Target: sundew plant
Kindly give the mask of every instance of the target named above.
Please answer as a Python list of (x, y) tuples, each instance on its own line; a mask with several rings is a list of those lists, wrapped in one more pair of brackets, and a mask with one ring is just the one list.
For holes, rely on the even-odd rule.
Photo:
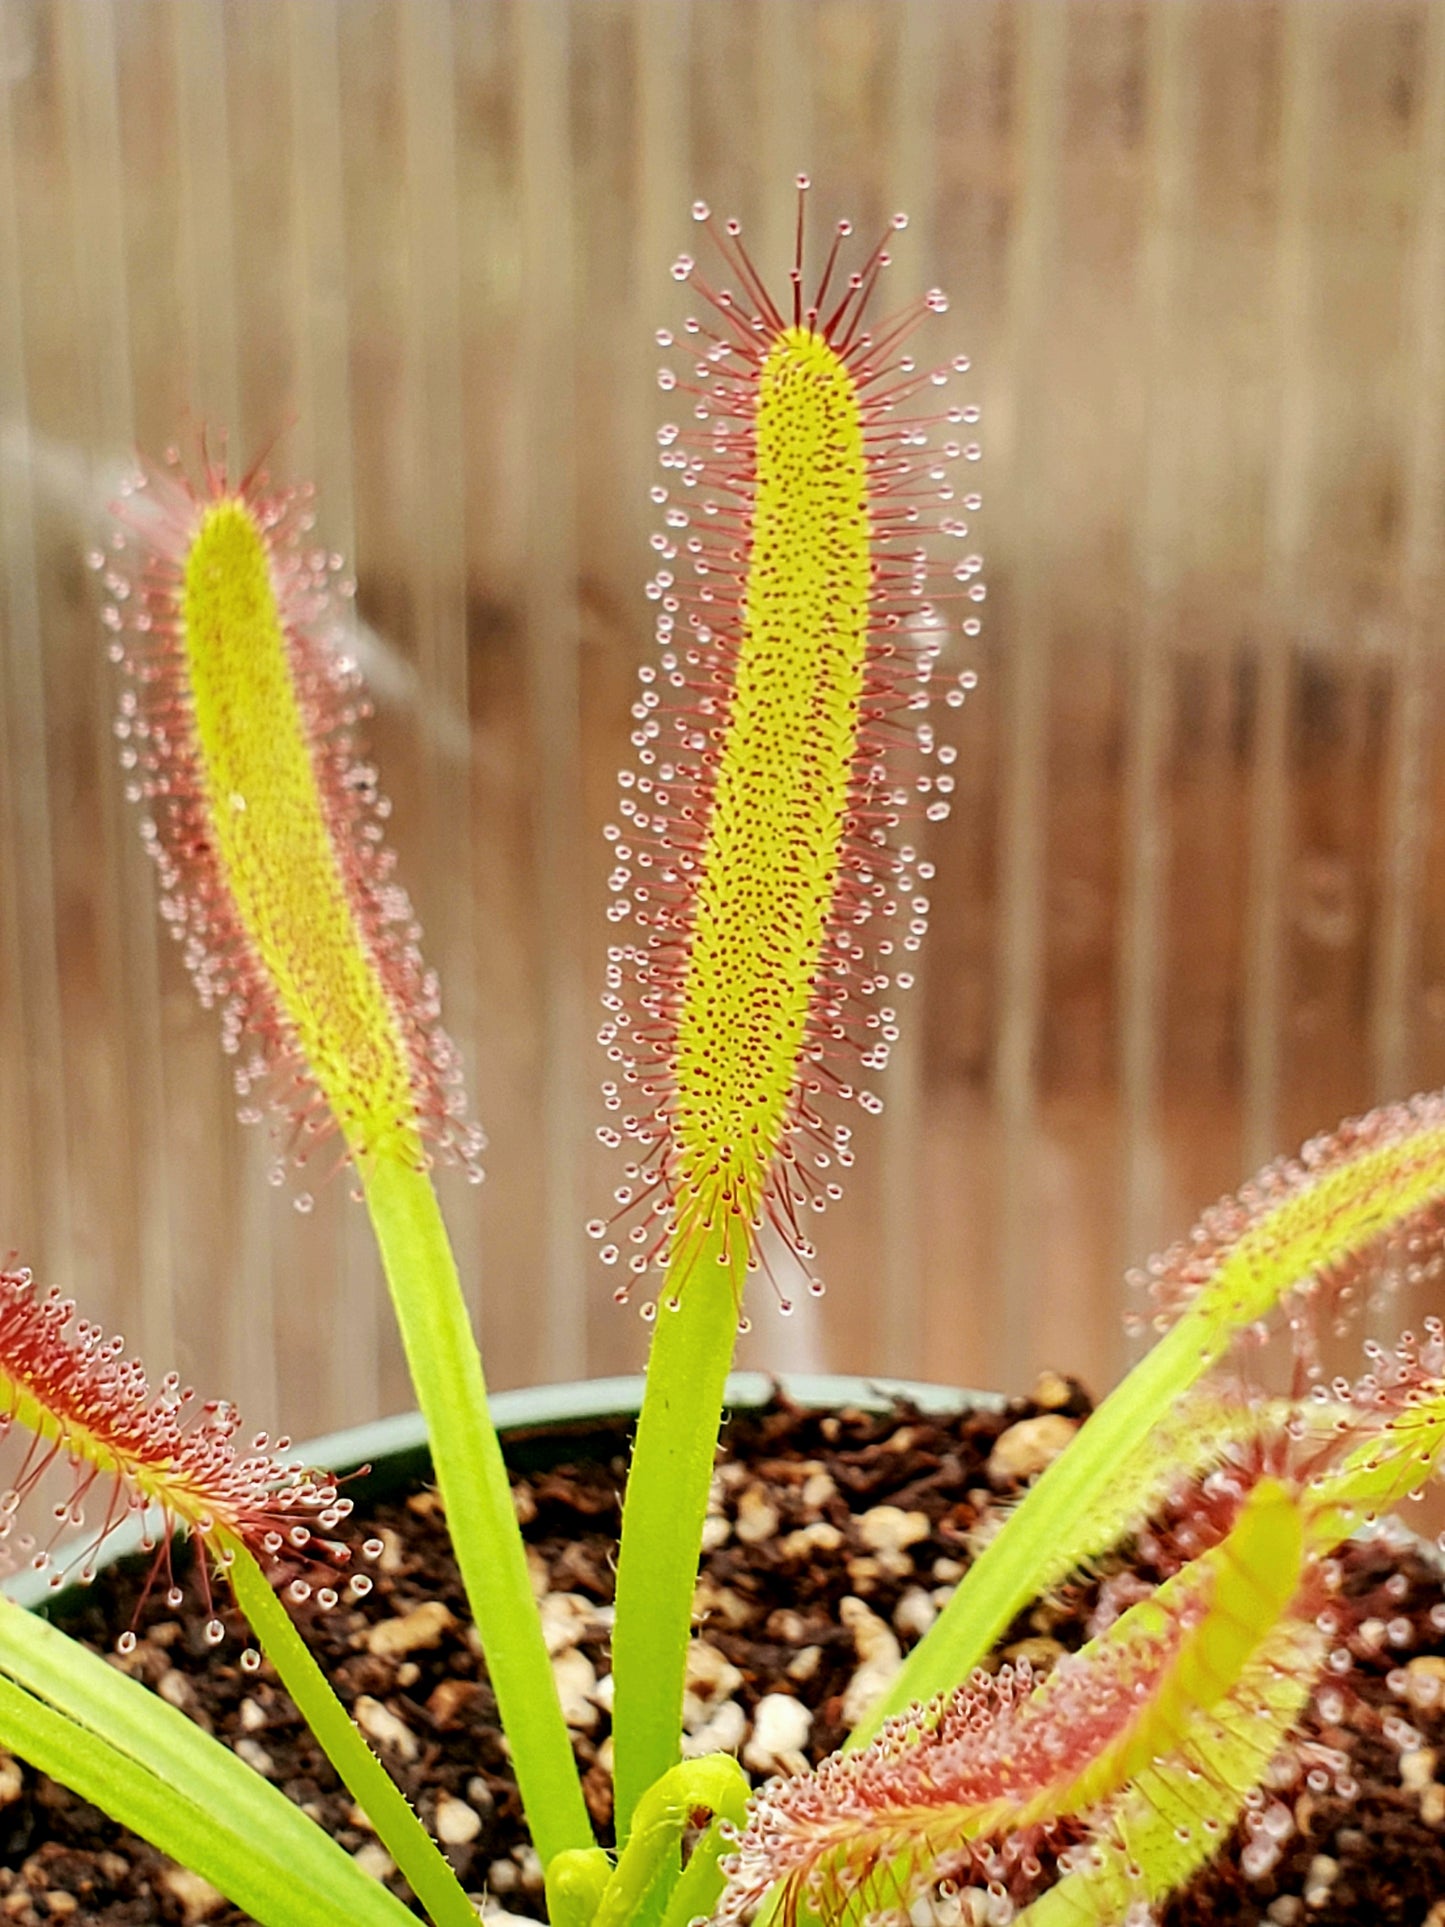
[[(647, 1381), (624, 1503), (613, 1640), (616, 1842), (594, 1839), (541, 1627), (476, 1345), (431, 1176), (438, 1162), (478, 1175), (481, 1146), (384, 833), (386, 807), (359, 740), (366, 713), (311, 500), (202, 454), (137, 476), (102, 556), (126, 777), (161, 878), (161, 907), (235, 1063), (246, 1112), (272, 1111), (287, 1165), (349, 1174), (373, 1222), (451, 1533), (557, 1927), (899, 1921), (931, 1886), (978, 1889), (989, 1920), (1055, 1927), (1143, 1921), (1233, 1837), (1261, 1861), (1255, 1789), (1295, 1769), (1346, 1789), (1350, 1767), (1299, 1737), (1310, 1701), (1348, 1686), (1350, 1615), (1338, 1550), (1350, 1535), (1425, 1487), (1445, 1445), (1445, 1334), (1437, 1323), (1368, 1353), (1358, 1378), (1327, 1377), (1319, 1341), (1393, 1275), (1433, 1265), (1445, 1216), (1445, 1099), (1423, 1097), (1340, 1128), (1214, 1210), (1150, 1271), (1156, 1344), (1032, 1488), (839, 1756), (754, 1792), (730, 1756), (683, 1760), (679, 1741), (693, 1594), (727, 1372), (740, 1325), (819, 1287), (812, 1224), (854, 1160), (850, 1114), (872, 1111), (929, 912), (924, 825), (948, 812), (956, 745), (937, 724), (972, 680), (939, 664), (979, 632), (980, 560), (968, 547), (976, 410), (914, 346), (945, 299), (935, 290), (890, 314), (878, 298), (889, 248), (855, 249), (845, 221), (809, 261), (800, 181), (796, 253), (784, 285), (770, 291), (729, 223), (696, 206), (708, 257), (675, 265), (696, 300), (659, 377), (680, 418), (662, 428), (654, 577), (658, 651), (643, 668), (610, 854), (614, 935), (604, 996), (604, 1138), (618, 1153), (615, 1196), (587, 1229), (651, 1326)], [(370, 1582), (336, 1482), (263, 1437), (241, 1447), (240, 1415), (146, 1369), (18, 1269), (0, 1274), (0, 1424), (32, 1441), (0, 1509), (0, 1542), (60, 1583), (77, 1540), (87, 1575), (123, 1518), (147, 1522), (154, 1585), (182, 1604), (171, 1542), (189, 1536), (207, 1639), (224, 1639), (219, 1600), (234, 1599), (254, 1634), (242, 1667), (268, 1660), (433, 1923), (475, 1922), (475, 1906), (315, 1664), (287, 1607), (362, 1595)], [(159, 1698), (36, 1615), (0, 1607), (0, 1742), (195, 1869), (267, 1927), (415, 1918), (279, 1792)], [(1158, 1576), (1051, 1673), (980, 1665), (1019, 1608), (1148, 1535)], [(40, 1478), (60, 1467), (71, 1483), (48, 1528), (32, 1523)]]

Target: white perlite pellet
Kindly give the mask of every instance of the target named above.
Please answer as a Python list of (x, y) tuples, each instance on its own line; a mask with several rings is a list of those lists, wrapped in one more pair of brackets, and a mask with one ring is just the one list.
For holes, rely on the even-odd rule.
[(237, 1756), (255, 1771), (268, 1779), (274, 1777), (275, 1763), (270, 1753), (259, 1741), (249, 1737), (241, 1737), (235, 1743), (233, 1749)]
[(592, 1603), (581, 1595), (569, 1592), (550, 1592), (539, 1602), (544, 1640), (548, 1653), (553, 1656), (576, 1645), (594, 1627), (595, 1609)]
[(683, 1736), (682, 1751), (685, 1758), (697, 1758), (713, 1752), (735, 1753), (742, 1744), (747, 1732), (747, 1717), (741, 1705), (734, 1700), (726, 1700), (717, 1708), (705, 1724)]
[(684, 1728), (693, 1733), (710, 1720), (717, 1705), (729, 1698), (742, 1682), (742, 1673), (705, 1639), (696, 1638), (689, 1645), (686, 1661), (686, 1687), (683, 1710)]
[(921, 1587), (914, 1586), (907, 1589), (898, 1601), (893, 1614), (893, 1625), (898, 1632), (921, 1638), (928, 1632), (938, 1617), (938, 1610), (930, 1593)]
[(931, 1529), (926, 1513), (885, 1504), (870, 1508), (857, 1519), (857, 1527), (863, 1544), (873, 1551), (900, 1552), (928, 1537)]
[(412, 1764), (419, 1756), (419, 1744), (416, 1736), (401, 1718), (371, 1696), (362, 1695), (354, 1702), (353, 1715), (363, 1732), (380, 1746), (390, 1748), (401, 1762)]
[(1064, 1450), (1078, 1428), (1078, 1421), (1054, 1411), (1017, 1422), (1006, 1430), (995, 1443), (986, 1466), (987, 1477), (996, 1485), (1029, 1479), (1041, 1472)]
[(445, 1846), (458, 1846), (468, 1844), (479, 1835), (483, 1823), (481, 1817), (468, 1803), (443, 1791), (438, 1797), (435, 1813), (435, 1831), (437, 1839)]
[(354, 1862), (361, 1870), (379, 1882), (383, 1882), (395, 1872), (395, 1862), (378, 1841), (368, 1841), (358, 1848), (352, 1856)]
[(803, 1703), (790, 1694), (769, 1693), (759, 1701), (753, 1715), (753, 1730), (743, 1749), (743, 1764), (753, 1771), (769, 1775), (778, 1773), (795, 1774), (805, 1770), (807, 1763), (804, 1751), (811, 1729), (813, 1714)]
[(735, 1530), (739, 1540), (747, 1544), (759, 1544), (776, 1535), (780, 1522), (780, 1514), (762, 1487), (754, 1485), (746, 1488), (739, 1496)]
[(576, 1647), (559, 1653), (552, 1659), (552, 1669), (564, 1718), (569, 1728), (590, 1733), (598, 1723), (599, 1713), (594, 1697), (598, 1684), (595, 1668), (587, 1655)]
[(860, 1663), (845, 1691), (842, 1709), (843, 1724), (850, 1728), (858, 1724), (900, 1671), (902, 1662), (900, 1645), (891, 1628), (859, 1599), (851, 1595), (844, 1598), (839, 1609), (841, 1622), (851, 1633)]
[(225, 1905), (225, 1896), (201, 1876), (185, 1868), (177, 1866), (167, 1868), (160, 1874), (160, 1881), (180, 1906), (185, 1927), (196, 1927)]
[(441, 1601), (426, 1601), (402, 1616), (380, 1621), (368, 1629), (365, 1648), (374, 1656), (400, 1658), (412, 1652), (436, 1647), (456, 1622), (450, 1610)]

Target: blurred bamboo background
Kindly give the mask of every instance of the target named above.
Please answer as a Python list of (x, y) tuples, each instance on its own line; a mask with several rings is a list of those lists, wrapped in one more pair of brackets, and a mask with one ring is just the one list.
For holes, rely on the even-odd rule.
[(658, 395), (654, 333), (683, 312), (668, 271), (697, 195), (740, 217), (768, 274), (785, 265), (797, 169), (811, 171), (819, 226), (846, 211), (867, 231), (906, 206), (894, 294), (942, 282), (954, 298), (931, 352), (971, 352), (983, 411), (987, 620), (962, 716), (957, 809), (933, 839), (936, 917), (880, 1124), (861, 1128), (858, 1170), (820, 1232), (828, 1298), (784, 1324), (760, 1303), (744, 1362), (898, 1373), (1020, 1388), (1046, 1363), (1106, 1386), (1122, 1364), (1123, 1273), (1262, 1159), (1375, 1100), (1445, 1081), (1445, 7), (1426, 0), (91, 0), (87, 0), (0, 1), (0, 1239), (147, 1354), (300, 1435), (408, 1402), (362, 1214), (333, 1181), (305, 1215), (264, 1182), (268, 1142), (237, 1124), (228, 1068), (154, 915), (152, 883), (115, 765), (113, 682), (85, 557), (127, 459), (225, 423), (240, 453), (277, 440), (272, 472), (318, 483), (322, 539), (352, 557), (395, 837), (491, 1144), (487, 1185), (444, 1187), (495, 1385), (636, 1368), (646, 1334), (611, 1298), (582, 1229), (616, 1178), (594, 1144), (608, 820), (638, 665), (653, 647), (644, 595)]

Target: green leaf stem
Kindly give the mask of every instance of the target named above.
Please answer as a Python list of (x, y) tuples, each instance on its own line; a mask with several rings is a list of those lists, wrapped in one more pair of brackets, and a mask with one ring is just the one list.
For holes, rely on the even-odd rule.
[(475, 1927), (476, 1913), (450, 1866), (337, 1697), (257, 1563), (239, 1542), (230, 1542), (230, 1575), (237, 1601), (295, 1705), (346, 1787), (369, 1817), (378, 1836), (436, 1927)]
[(397, 1158), (377, 1158), (362, 1163), (363, 1185), (417, 1398), (428, 1424), (435, 1475), (467, 1596), (478, 1629), (534, 1843), (545, 1867), (559, 1851), (591, 1847), (593, 1835), (537, 1612), (505, 1462), (489, 1413), (482, 1363), (429, 1174)]
[(715, 1232), (696, 1258), (681, 1292), (670, 1274), (661, 1291), (634, 1451), (624, 1500), (617, 1580), (613, 1642), (614, 1708), (614, 1775), (618, 1841), (625, 1845), (639, 1801), (679, 1760), (686, 1664), (703, 1527), (715, 1461), (725, 1385), (735, 1345), (746, 1257), (737, 1238), (732, 1269), (718, 1262), (722, 1242)]

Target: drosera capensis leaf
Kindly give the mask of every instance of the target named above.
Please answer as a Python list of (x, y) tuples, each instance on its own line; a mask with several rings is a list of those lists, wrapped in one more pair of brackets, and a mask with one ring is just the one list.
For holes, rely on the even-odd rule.
[[(1221, 1702), (1201, 1700), (1192, 1718), (1175, 1723), (1179, 1746), (1145, 1762), (1073, 1870), (1019, 1918), (1031, 1927), (1107, 1927), (1133, 1905), (1157, 1902), (1176, 1890), (1216, 1852), (1300, 1718), (1321, 1679), (1342, 1619), (1337, 1609), (1320, 1611), (1329, 1594), (1323, 1561), (1361, 1524), (1419, 1491), (1437, 1472), (1445, 1445), (1445, 1384), (1438, 1376), (1442, 1352), (1439, 1320), (1432, 1320), (1423, 1346), (1406, 1333), (1391, 1355), (1373, 1343), (1369, 1348), (1377, 1368), (1351, 1388), (1338, 1381), (1328, 1394), (1279, 1413), (1276, 1459), (1300, 1468), (1294, 1499), (1296, 1550), (1307, 1578), (1286, 1609), (1271, 1616), (1269, 1593), (1285, 1591), (1277, 1560), (1242, 1560), (1231, 1576), (1236, 1595), (1230, 1619), (1239, 1682)], [(1277, 1856), (1282, 1835), (1265, 1823), (1241, 1847), (1245, 1872), (1262, 1876)], [(1277, 1509), (1281, 1486), (1265, 1475), (1246, 1499), (1246, 1514), (1263, 1488)]]
[(429, 1170), (439, 1155), (479, 1178), (480, 1131), (466, 1119), (455, 1052), (440, 1025), (437, 984), (421, 960), (416, 924), (381, 838), (386, 809), (355, 737), (366, 706), (337, 621), (333, 583), (341, 561), (313, 544), (309, 495), (272, 489), (255, 471), (234, 483), (224, 463), (204, 459), (198, 483), (175, 461), (161, 474), (142, 472), (120, 513), (120, 551), (104, 558), (114, 654), (129, 676), (119, 727), (147, 842), (161, 871), (164, 914), (180, 938), (202, 1002), (219, 1006), (226, 1048), (250, 1047), (237, 1079), (245, 1097), (266, 1086), (291, 1126), (292, 1155), (303, 1164), (318, 1144), (339, 1136), (338, 1164), (352, 1164), (371, 1217), (416, 1394), (428, 1422), (435, 1472), (539, 1854), (589, 1847), (593, 1834), (532, 1595), (505, 1465), (489, 1414), (481, 1359)]
[[(885, 1066), (928, 915), (924, 827), (948, 811), (954, 753), (927, 716), (948, 606), (961, 597), (967, 635), (978, 633), (978, 557), (944, 570), (928, 539), (964, 541), (977, 497), (956, 494), (952, 464), (973, 460), (976, 407), (929, 400), (954, 369), (918, 367), (906, 347), (915, 326), (947, 303), (936, 289), (884, 320), (871, 313), (891, 231), (851, 269), (845, 259), (851, 224), (839, 222), (819, 271), (805, 268), (804, 177), (787, 287), (775, 298), (742, 245), (740, 226), (695, 206), (714, 264), (680, 256), (673, 273), (699, 296), (700, 310), (658, 341), (682, 360), (659, 380), (688, 404), (686, 423), (663, 425), (654, 579), (659, 657), (645, 666), (613, 843), (612, 920), (627, 928), (609, 952), (602, 1041), (616, 1073), (604, 1087), (603, 1143), (628, 1151), (612, 1214), (589, 1224), (626, 1297), (655, 1271), (642, 1311), (657, 1320), (623, 1517), (614, 1644), (616, 1816), (623, 1842), (640, 1798), (677, 1760), (692, 1591), (726, 1376), (752, 1275), (765, 1270), (787, 1311), (797, 1270), (820, 1291), (810, 1227), (853, 1159), (846, 1105), (880, 1108), (867, 1079)], [(967, 673), (945, 695), (961, 702)]]
[[(1261, 1629), (1270, 1629), (1282, 1616), (1300, 1586), (1305, 1532), (1299, 1502), (1277, 1481), (1265, 1477), (1253, 1487), (1227, 1540), (1187, 1565), (1150, 1598), (1129, 1609), (1099, 1644), (1123, 1657), (1120, 1679), (1136, 1710), (1073, 1780), (1060, 1789), (1044, 1788), (1034, 1798), (1041, 1814), (1080, 1812), (1133, 1781), (1152, 1761), (1176, 1751), (1186, 1739), (1193, 1721), (1231, 1693), (1259, 1645)], [(1173, 1649), (1165, 1662), (1149, 1667), (1150, 1648), (1161, 1642)], [(1039, 1701), (1047, 1708), (1055, 1675), (1039, 1689)], [(1149, 1678), (1147, 1695), (1138, 1696), (1137, 1679)]]
[(1145, 1767), (1089, 1843), (1076, 1849), (1057, 1883), (1016, 1916), (1016, 1927), (1111, 1927), (1131, 1919), (1130, 1908), (1147, 1907), (1176, 1892), (1217, 1852), (1304, 1711), (1325, 1658), (1326, 1640), (1310, 1621), (1290, 1617), (1272, 1629), (1242, 1673), (1229, 1702), (1195, 1719), (1179, 1754)]
[(724, 1753), (681, 1761), (650, 1788), (638, 1808), (633, 1830), (599, 1899), (591, 1927), (631, 1927), (651, 1914), (661, 1917), (678, 1877), (677, 1858), (683, 1835), (700, 1811), (740, 1828), (744, 1820), (749, 1790), (747, 1778), (737, 1761)]
[(238, 1085), (248, 1105), (267, 1091), (289, 1129), (291, 1156), (305, 1164), (316, 1145), (339, 1133), (341, 1158), (441, 1152), (479, 1175), (480, 1132), (466, 1119), (457, 1054), (440, 1026), (437, 988), (420, 955), (415, 917), (381, 836), (388, 810), (357, 737), (368, 709), (354, 660), (346, 650), (336, 581), (341, 561), (316, 546), (309, 492), (273, 489), (256, 470), (234, 481), (223, 461), (204, 460), (194, 482), (175, 457), (163, 471), (140, 470), (118, 514), (120, 550), (96, 558), (112, 596), (106, 614), (126, 681), (118, 724), (131, 797), (143, 808), (143, 837), (160, 871), (164, 914), (184, 953), (203, 1003), (219, 1011), (225, 1048), (238, 1057)]
[[(221, 1639), (223, 1626), (212, 1610), (211, 1571), (224, 1565), (226, 1543), (245, 1545), (267, 1566), (278, 1560), (343, 1570), (351, 1555), (330, 1536), (352, 1510), (333, 1480), (289, 1456), (288, 1442), (257, 1437), (238, 1450), (242, 1416), (228, 1401), (202, 1401), (172, 1372), (153, 1385), (139, 1359), (126, 1358), (123, 1341), (77, 1315), (74, 1302), (55, 1290), (45, 1291), (24, 1268), (0, 1270), (0, 1438), (19, 1427), (31, 1441), (0, 1500), (0, 1549), (61, 1586), (72, 1563), (83, 1580), (90, 1577), (111, 1535), (127, 1518), (159, 1515), (146, 1546), (156, 1554), (152, 1580), (162, 1579), (174, 1606), (182, 1599), (170, 1571), (170, 1541), (177, 1532), (198, 1539), (205, 1550), (196, 1567), (211, 1642)], [(26, 1530), (25, 1501), (53, 1466), (65, 1470), (70, 1491), (51, 1513), (57, 1530), (52, 1541), (37, 1545)], [(65, 1543), (69, 1563), (56, 1562), (56, 1544)], [(123, 1650), (135, 1642), (128, 1631), (119, 1638)], [(357, 1574), (358, 1593), (371, 1582)]]
[[(879, 1108), (865, 1079), (886, 1065), (928, 915), (929, 865), (915, 838), (949, 809), (954, 753), (928, 718), (949, 605), (965, 597), (964, 633), (977, 636), (980, 560), (971, 555), (946, 572), (927, 539), (965, 540), (979, 497), (956, 486), (951, 465), (977, 457), (975, 405), (921, 406), (967, 358), (940, 369), (918, 368), (906, 346), (917, 324), (948, 306), (939, 289), (876, 322), (869, 307), (888, 260), (888, 234), (846, 275), (840, 264), (852, 223), (840, 221), (818, 280), (804, 282), (804, 178), (800, 178), (797, 242), (787, 290), (775, 300), (742, 245), (740, 225), (694, 206), (726, 279), (715, 286), (688, 254), (673, 269), (701, 298), (701, 312), (658, 340), (690, 367), (661, 371), (663, 388), (691, 401), (689, 424), (661, 429), (659, 567), (652, 581), (660, 657), (646, 666), (613, 843), (612, 920), (632, 931), (610, 950), (603, 1043), (618, 1075), (603, 1091), (617, 1122), (601, 1128), (603, 1142), (636, 1148), (612, 1218), (589, 1225), (608, 1263), (625, 1267), (619, 1298), (659, 1265), (676, 1299), (711, 1239), (725, 1271), (737, 1244), (755, 1270), (763, 1230), (774, 1232), (817, 1287), (808, 1219), (836, 1193), (853, 1148), (838, 1102)], [(956, 704), (974, 678), (965, 671), (944, 692)]]
[[(1152, 1303), (1151, 1329), (1162, 1333), (1203, 1297), (1210, 1316), (1242, 1329), (1253, 1318), (1267, 1318), (1286, 1297), (1294, 1298), (1302, 1315), (1290, 1323), (1293, 1342), (1308, 1363), (1317, 1368), (1313, 1339), (1359, 1309), (1379, 1269), (1382, 1241), (1412, 1243), (1411, 1263), (1417, 1273), (1429, 1252), (1438, 1260), (1445, 1237), (1445, 1091), (1419, 1094), (1348, 1120), (1308, 1141), (1295, 1156), (1276, 1160), (1202, 1214), (1192, 1231), (1134, 1277)], [(1323, 1309), (1325, 1318), (1309, 1315), (1311, 1304)]]
[(1439, 1250), (1445, 1218), (1445, 1094), (1431, 1094), (1383, 1108), (1310, 1142), (1296, 1159), (1282, 1160), (1203, 1216), (1193, 1233), (1150, 1266), (1163, 1334), (1023, 1498), (1004, 1530), (985, 1548), (924, 1640), (909, 1655), (896, 1679), (850, 1738), (849, 1745), (864, 1745), (884, 1721), (912, 1702), (946, 1693), (971, 1671), (1020, 1607), (1135, 1523), (1139, 1468), (1162, 1416), (1263, 1321), (1285, 1314), (1289, 1340), (1308, 1379), (1319, 1375), (1313, 1321), (1362, 1301), (1368, 1281), (1395, 1245), (1414, 1242)]
[(1000, 1855), (1025, 1890), (1036, 1881), (1060, 1822), (1090, 1824), (1133, 1796), (1143, 1776), (1188, 1749), (1199, 1722), (1239, 1694), (1257, 1656), (1300, 1589), (1303, 1529), (1296, 1498), (1275, 1480), (1260, 1480), (1227, 1537), (1036, 1683), (1026, 1665), (980, 1675), (947, 1701), (917, 1709), (889, 1724), (868, 1748), (827, 1761), (812, 1775), (774, 1782), (754, 1800), (718, 1916), (723, 1923), (741, 1921), (778, 1880), (781, 1917), (791, 1920), (803, 1903), (825, 1920), (844, 1919), (885, 1902), (906, 1904), (945, 1861), (959, 1879), (994, 1879)]

